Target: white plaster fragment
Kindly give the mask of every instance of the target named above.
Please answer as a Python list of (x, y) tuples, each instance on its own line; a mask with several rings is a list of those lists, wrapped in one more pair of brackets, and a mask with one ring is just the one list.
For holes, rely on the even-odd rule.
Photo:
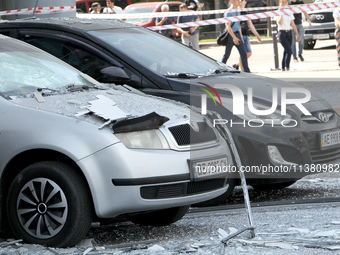
[(292, 244), (284, 242), (276, 242), (272, 243), (265, 243), (265, 246), (270, 247), (279, 247), (277, 248), (292, 250), (296, 249)]
[(230, 235), (237, 232), (239, 230), (233, 227), (228, 227), (229, 231), (229, 235)]
[(90, 238), (92, 239), (83, 239), (75, 246), (80, 247), (94, 247), (94, 239)]
[(112, 121), (125, 119), (125, 118), (131, 114), (126, 113), (118, 107), (116, 103), (110, 99), (102, 95), (97, 95), (98, 100), (89, 101), (89, 105), (85, 107), (86, 109), (87, 110), (83, 110), (76, 113), (75, 116), (78, 117), (82, 116), (91, 112), (98, 116), (102, 118), (107, 121), (104, 124), (99, 127), (100, 129), (107, 125), (109, 125)]
[(288, 231), (298, 231), (300, 233), (309, 233), (310, 232), (309, 229), (301, 228), (290, 227), (289, 229), (288, 227)]
[(94, 249), (93, 247), (90, 247), (86, 249), (83, 253), (83, 255), (86, 255)]
[(45, 101), (45, 100), (41, 94), (42, 93), (36, 92), (33, 93), (36, 100), (40, 103), (46, 102)]
[(326, 247), (326, 249), (331, 250), (340, 250), (340, 246), (330, 246)]
[(148, 251), (155, 252), (163, 251), (166, 249), (161, 246), (156, 244), (148, 248)]
[(219, 235), (219, 239), (222, 240), (229, 235), (226, 231), (220, 228), (218, 230)]
[(314, 234), (314, 237), (333, 237), (335, 235), (336, 231), (337, 230), (332, 230), (328, 231), (321, 231)]

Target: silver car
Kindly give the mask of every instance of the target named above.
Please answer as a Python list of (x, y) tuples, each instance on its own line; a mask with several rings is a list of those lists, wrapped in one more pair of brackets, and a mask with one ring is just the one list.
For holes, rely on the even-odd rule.
[(227, 168), (233, 161), (225, 141), (206, 118), (184, 104), (143, 94), (127, 86), (103, 85), (54, 57), (32, 46), (5, 36), (0, 36), (0, 144), (1, 226), (4, 231), (7, 216), (11, 229), (15, 235), (26, 242), (63, 247), (75, 245), (85, 236), (94, 218), (105, 219), (123, 216), (138, 224), (159, 226), (170, 224), (182, 218), (191, 204), (212, 199), (226, 192), (228, 173)]
[[(334, 39), (335, 25), (333, 15), (334, 8), (329, 9), (323, 9), (316, 11), (308, 12), (312, 24), (312, 28), (308, 26), (310, 25), (306, 22), (303, 23), (304, 29), (304, 49), (313, 49), (315, 46), (317, 40), (323, 40)], [(329, 0), (317, 0), (313, 3), (332, 2)]]

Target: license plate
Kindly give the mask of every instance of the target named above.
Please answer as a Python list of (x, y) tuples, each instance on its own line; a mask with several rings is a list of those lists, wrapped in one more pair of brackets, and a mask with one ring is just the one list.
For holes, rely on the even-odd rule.
[(200, 160), (192, 160), (190, 169), (191, 169), (191, 178), (193, 179), (208, 178), (212, 176), (221, 175), (226, 175), (226, 174), (228, 170), (227, 165), (228, 167), (228, 158), (226, 157), (219, 157), (214, 159)]
[(315, 34), (314, 36), (313, 34), (313, 39), (329, 39), (330, 38), (329, 34)]
[(324, 147), (332, 146), (338, 144), (340, 144), (340, 131), (335, 131), (333, 132), (321, 133), (321, 148), (326, 148)]

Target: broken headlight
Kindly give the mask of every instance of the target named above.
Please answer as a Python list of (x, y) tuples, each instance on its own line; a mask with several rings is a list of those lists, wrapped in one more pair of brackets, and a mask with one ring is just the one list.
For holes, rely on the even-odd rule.
[(169, 146), (167, 141), (162, 132), (156, 129), (140, 131), (133, 132), (121, 133), (117, 133), (115, 134), (127, 148), (134, 149), (169, 149)]

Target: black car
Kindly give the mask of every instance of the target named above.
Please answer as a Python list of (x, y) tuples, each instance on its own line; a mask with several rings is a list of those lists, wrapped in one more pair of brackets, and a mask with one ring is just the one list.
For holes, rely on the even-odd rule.
[[(334, 171), (340, 164), (340, 117), (325, 100), (312, 96), (300, 106), (288, 104), (286, 108), (279, 99), (293, 89), (294, 85), (281, 81), (245, 73), (241, 73), (198, 52), (148, 29), (119, 21), (110, 20), (53, 19), (41, 20), (20, 20), (0, 23), (0, 33), (23, 40), (54, 55), (101, 82), (127, 84), (146, 93), (201, 107), (207, 97), (207, 108), (215, 113), (216, 125), (220, 121), (227, 121), (231, 131), (243, 164), (248, 184), (258, 189), (279, 189), (289, 186), (304, 175), (324, 171), (331, 167)], [(229, 89), (221, 89), (219, 84), (232, 85), (242, 96), (235, 99)], [(230, 190), (217, 201), (222, 202), (231, 193), (238, 179), (230, 182)], [(274, 109), (265, 115), (255, 113), (266, 109)], [(247, 102), (252, 104), (253, 108), (247, 105)]]

